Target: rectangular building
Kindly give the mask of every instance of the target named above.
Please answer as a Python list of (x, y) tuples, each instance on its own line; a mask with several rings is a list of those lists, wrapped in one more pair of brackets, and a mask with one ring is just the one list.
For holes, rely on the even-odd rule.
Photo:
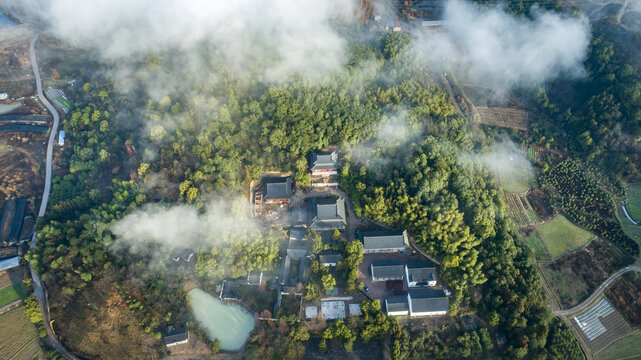
[(423, 262), (417, 262), (409, 263), (405, 265), (405, 276), (407, 287), (435, 286), (437, 281), (436, 280), (436, 271), (435, 267), (433, 263), (428, 261)]
[(407, 296), (395, 296), (393, 297), (389, 297), (385, 299), (385, 307), (387, 315), (394, 316), (407, 316), (409, 313), (409, 307), (408, 300)]
[(383, 261), (378, 261), (370, 263), (370, 269), (372, 277), (372, 281), (382, 281), (399, 280), (403, 280), (405, 274), (403, 265), (402, 265), (401, 261), (395, 260), (387, 260)]
[(310, 167), (311, 175), (316, 176), (324, 176), (337, 175), (338, 169), (339, 168), (338, 161), (338, 155), (337, 151), (332, 151), (330, 152), (323, 152), (313, 153), (311, 157), (311, 165)]
[(409, 246), (407, 231), (372, 231), (370, 232), (363, 232), (359, 233), (359, 238), (363, 244), (363, 249), (364, 253), (388, 253), (405, 251)]
[(412, 290), (408, 292), (409, 314), (411, 317), (420, 316), (433, 316), (446, 315), (449, 308), (448, 299), (443, 290), (435, 290), (428, 289), (424, 290)]

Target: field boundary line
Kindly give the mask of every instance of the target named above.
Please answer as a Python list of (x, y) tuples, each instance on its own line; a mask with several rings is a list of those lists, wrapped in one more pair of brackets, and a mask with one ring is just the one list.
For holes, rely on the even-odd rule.
[[(633, 328), (635, 330), (618, 338), (613, 339), (612, 341), (608, 343), (602, 348), (598, 351), (593, 354), (597, 356), (600, 353), (615, 342), (627, 337), (640, 333), (641, 335), (641, 330)], [(633, 355), (631, 356), (619, 359), (620, 360), (626, 360), (638, 358), (638, 355)], [(620, 317), (624, 319), (623, 320), (627, 322), (623, 316)], [(618, 311), (616, 308), (614, 309)]]

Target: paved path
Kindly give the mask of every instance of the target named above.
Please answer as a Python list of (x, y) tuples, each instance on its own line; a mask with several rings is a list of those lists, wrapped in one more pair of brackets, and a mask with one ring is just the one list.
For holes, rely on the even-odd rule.
[(625, 0), (624, 4), (621, 7), (618, 12), (616, 17), (617, 23), (620, 23), (623, 15), (624, 15), (631, 1), (629, 0)]
[[(39, 99), (53, 116), (53, 122), (47, 148), (46, 157), (46, 167), (45, 182), (42, 199), (38, 214), (38, 218), (44, 216), (46, 210), (51, 187), (53, 148), (59, 122), (59, 114), (53, 106), (44, 95), (42, 89), (42, 82), (35, 52), (35, 43), (38, 38), (37, 33), (30, 45), (30, 54), (34, 75), (36, 80), (37, 94)], [(32, 276), (34, 292), (33, 295), (37, 297), (43, 314), (43, 322), (51, 346), (64, 356), (66, 359), (73, 360), (77, 359), (61, 345), (53, 333), (50, 324), (49, 308), (45, 290), (42, 284), (39, 276), (29, 263)], [(31, 246), (33, 249), (37, 243), (37, 236), (34, 231)]]
[(637, 265), (631, 265), (622, 269), (621, 269), (612, 275), (607, 279), (584, 301), (580, 304), (572, 308), (564, 310), (557, 310), (553, 312), (558, 316), (568, 316), (582, 311), (594, 303), (598, 297), (602, 294), (605, 289), (619, 277), (624, 274), (632, 271), (641, 272), (641, 266)]
[(22, 299), (21, 299), (14, 301), (2, 307), (0, 307), (0, 313), (3, 313), (4, 311), (14, 307), (22, 303)]

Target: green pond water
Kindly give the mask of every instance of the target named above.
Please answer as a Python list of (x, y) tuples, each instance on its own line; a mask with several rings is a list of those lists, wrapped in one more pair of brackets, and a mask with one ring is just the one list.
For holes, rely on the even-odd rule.
[(12, 104), (0, 104), (0, 115), (8, 113), (13, 111), (19, 108), (24, 104), (21, 103), (16, 103)]
[(242, 348), (248, 338), (249, 334), (254, 328), (254, 316), (240, 305), (232, 303), (226, 303), (200, 289), (193, 289), (187, 293), (191, 310), (195, 318), (206, 332), (211, 340), (218, 339), (221, 343), (221, 349), (228, 351), (236, 351)]

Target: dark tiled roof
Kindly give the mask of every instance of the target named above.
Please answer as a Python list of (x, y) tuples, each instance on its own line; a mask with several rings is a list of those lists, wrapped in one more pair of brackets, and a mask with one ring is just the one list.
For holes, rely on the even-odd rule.
[(364, 245), (364, 250), (389, 249), (401, 249), (407, 247), (406, 234), (404, 231), (374, 231), (372, 232), (365, 232), (359, 233), (359, 237)]
[(344, 228), (346, 225), (345, 206), (344, 199), (340, 198), (329, 197), (327, 198), (320, 198), (312, 199), (311, 204), (312, 221), (311, 225), (312, 229), (321, 230), (328, 230), (340, 228)]
[(311, 159), (311, 167), (310, 167), (312, 171), (317, 170), (338, 170), (338, 155), (336, 151), (330, 152), (323, 152), (313, 153)]
[(388, 260), (384, 261), (377, 261), (372, 263), (372, 277), (402, 277), (404, 274), (404, 268), (401, 261), (395, 260)]
[(436, 271), (433, 262), (418, 262), (414, 263), (407, 263), (407, 270), (408, 278), (409, 282), (423, 282), (432, 281), (436, 279)]
[(291, 226), (299, 226), (301, 227), (309, 225), (309, 214), (306, 206), (298, 206), (290, 208)]
[(430, 312), (443, 311), (447, 311), (449, 307), (447, 298), (443, 290), (414, 290), (409, 292), (411, 303), (412, 312), (415, 313)]
[(332, 263), (338, 263), (342, 258), (341, 254), (339, 253), (325, 253), (319, 255), (319, 261), (321, 264)]
[(184, 341), (188, 339), (188, 332), (186, 328), (179, 328), (177, 329), (172, 326), (168, 326), (163, 335), (163, 340), (167, 346), (180, 342)]
[(264, 200), (282, 199), (286, 199), (291, 198), (292, 194), (292, 177), (277, 177), (275, 178), (264, 178), (263, 181)]
[(389, 297), (385, 299), (385, 300), (387, 304), (387, 311), (390, 312), (407, 312), (409, 309), (408, 301), (407, 296), (392, 296), (394, 297)]

